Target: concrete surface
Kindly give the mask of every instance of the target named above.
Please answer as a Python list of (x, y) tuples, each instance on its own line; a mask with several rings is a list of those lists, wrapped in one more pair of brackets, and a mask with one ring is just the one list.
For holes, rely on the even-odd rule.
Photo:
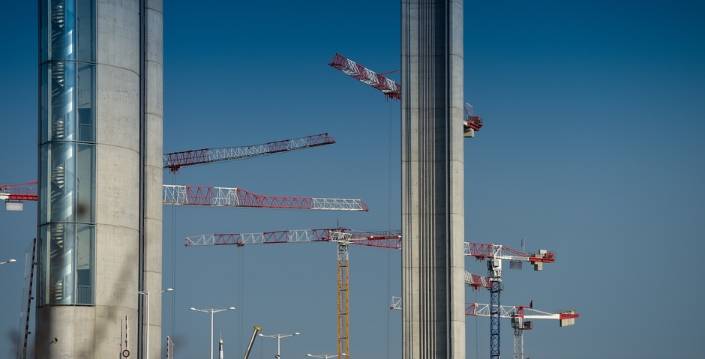
[(403, 359), (465, 358), (465, 332), (463, 270), (464, 211), (463, 196), (463, 142), (462, 127), (463, 103), (463, 2), (447, 0), (403, 0), (402, 5), (402, 212), (403, 247), (402, 270), (403, 312)]

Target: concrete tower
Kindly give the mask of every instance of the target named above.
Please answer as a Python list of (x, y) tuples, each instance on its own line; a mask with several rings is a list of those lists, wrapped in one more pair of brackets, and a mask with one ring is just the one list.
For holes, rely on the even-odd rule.
[(403, 315), (403, 359), (465, 358), (465, 334), (463, 268), (464, 207), (463, 202), (463, 140), (462, 127), (463, 105), (463, 0), (402, 0), (402, 205), (403, 255), (402, 259)]
[[(36, 335), (36, 357), (44, 359), (61, 358), (83, 359), (118, 358), (122, 350), (130, 350), (130, 358), (147, 357), (140, 355), (140, 334), (150, 332), (149, 358), (160, 358), (161, 327), (162, 133), (162, 0), (38, 0), (40, 49), (39, 83), (39, 186), (40, 200), (38, 222), (39, 254)], [(125, 316), (129, 324), (126, 347), (124, 342)], [(149, 323), (144, 323), (147, 304), (149, 297)]]

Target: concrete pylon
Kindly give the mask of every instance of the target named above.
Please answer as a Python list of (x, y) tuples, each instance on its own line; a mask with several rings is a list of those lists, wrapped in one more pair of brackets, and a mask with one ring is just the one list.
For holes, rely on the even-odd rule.
[[(36, 358), (47, 359), (147, 358), (161, 358), (162, 174), (162, 0), (39, 0), (39, 132), (38, 280), (37, 285)], [(149, 331), (150, 341), (144, 340)]]
[(463, 270), (464, 207), (463, 200), (463, 142), (462, 127), (463, 105), (463, 0), (402, 0), (402, 213), (403, 247), (402, 267), (403, 315), (403, 359), (465, 358), (465, 332)]

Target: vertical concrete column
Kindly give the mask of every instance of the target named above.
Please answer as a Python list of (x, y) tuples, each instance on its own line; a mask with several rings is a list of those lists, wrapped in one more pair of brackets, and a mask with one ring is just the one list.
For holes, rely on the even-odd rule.
[(137, 352), (138, 295), (139, 227), (139, 101), (140, 93), (139, 38), (139, 0), (96, 0), (97, 26), (96, 50), (97, 86), (96, 100), (97, 104), (96, 129), (97, 148), (96, 163), (96, 316), (95, 331), (85, 330), (85, 335), (94, 337), (95, 343), (94, 352), (86, 358), (112, 358), (119, 351), (124, 317), (128, 317), (128, 348), (134, 357)]
[[(40, 142), (78, 142), (79, 156), (82, 146), (95, 146), (94, 163), (87, 160), (80, 163), (96, 171), (92, 175), (89, 170), (65, 171), (67, 175), (76, 172), (74, 183), (80, 195), (84, 194), (94, 175), (94, 196), (79, 197), (74, 216), (79, 219), (94, 207), (95, 221), (86, 225), (81, 220), (59, 233), (54, 221), (39, 229), (43, 241), (42, 296), (37, 314), (36, 357), (85, 359), (118, 358), (122, 349), (130, 350), (130, 358), (138, 358), (138, 318), (140, 277), (144, 278), (144, 288), (149, 294), (150, 358), (160, 358), (162, 216), (161, 199), (162, 171), (162, 0), (43, 0), (40, 13), (40, 37), (43, 44), (40, 89)], [(56, 216), (50, 206), (73, 193), (56, 184), (57, 174), (67, 166), (55, 164), (50, 146), (42, 145), (40, 177), (48, 180), (42, 185), (44, 216)], [(73, 268), (84, 271), (76, 277), (75, 293), (59, 285), (72, 279)], [(145, 263), (140, 273), (140, 229), (143, 224)], [(95, 47), (79, 46), (80, 51), (92, 50), (91, 54), (74, 56), (75, 42), (85, 45), (90, 38)], [(81, 240), (88, 237), (77, 229), (95, 227), (95, 241)], [(92, 243), (92, 247), (72, 247), (64, 243)], [(58, 119), (52, 113), (58, 112), (46, 104), (65, 110)], [(94, 136), (81, 137), (83, 133), (92, 133), (91, 122), (95, 126)], [(78, 82), (77, 95), (71, 95), (74, 81)], [(94, 69), (94, 77), (86, 77), (86, 68)], [(78, 135), (69, 138), (71, 128), (78, 128)], [(67, 264), (62, 267), (51, 264), (60, 259)], [(74, 9), (83, 9), (83, 16), (74, 16)], [(144, 201), (140, 203), (140, 186), (144, 187)], [(141, 33), (143, 13), (147, 31)], [(79, 202), (84, 198), (92, 198), (90, 205)], [(67, 214), (75, 206), (67, 200)], [(73, 152), (67, 150), (61, 153), (70, 159)], [(125, 316), (130, 324), (125, 335)], [(85, 264), (85, 258), (91, 258), (91, 267)], [(64, 34), (65, 40), (50, 34)], [(78, 75), (68, 70), (75, 68)]]
[(145, 193), (145, 211), (144, 215), (145, 237), (145, 258), (144, 269), (145, 287), (149, 294), (149, 323), (145, 323), (149, 328), (150, 343), (149, 354), (149, 359), (162, 357), (160, 349), (162, 341), (161, 331), (162, 277), (162, 195), (163, 173), (163, 0), (146, 0), (145, 19), (145, 51), (144, 55), (145, 87), (145, 153), (144, 169)]
[(464, 209), (463, 200), (463, 143), (462, 126), (463, 102), (463, 0), (402, 0), (402, 209), (403, 249), (402, 265), (403, 295), (403, 359), (465, 358), (465, 334), (463, 268)]

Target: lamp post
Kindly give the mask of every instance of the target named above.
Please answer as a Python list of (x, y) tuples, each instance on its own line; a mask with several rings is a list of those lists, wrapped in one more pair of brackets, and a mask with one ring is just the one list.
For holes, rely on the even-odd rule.
[(11, 258), (6, 260), (0, 261), (0, 265), (12, 263), (15, 263), (17, 259)]
[(277, 340), (277, 352), (274, 358), (279, 359), (281, 358), (281, 340), (285, 338), (296, 336), (300, 335), (302, 333), (298, 332), (293, 332), (295, 333), (287, 334), (274, 334), (268, 335), (261, 333), (258, 335), (261, 337), (272, 338)]
[[(319, 358), (326, 359), (335, 358), (339, 356), (336, 354), (327, 354), (323, 353), (321, 354), (306, 354), (307, 357), (315, 358)], [(347, 354), (346, 353), (342, 353), (341, 356), (347, 356)]]
[(205, 308), (201, 309), (193, 307), (188, 308), (193, 311), (205, 313), (209, 313), (210, 315), (210, 359), (213, 359), (213, 347), (214, 319), (214, 314), (230, 310), (236, 310), (236, 307), (232, 306), (227, 308)]
[[(149, 322), (150, 318), (149, 316), (150, 310), (149, 291), (138, 291), (138, 294), (145, 297), (146, 307), (145, 317), (146, 327), (146, 339), (144, 340), (146, 345), (143, 351), (147, 354), (144, 355), (145, 359), (149, 359), (150, 355), (150, 324)], [(161, 294), (168, 292), (172, 292), (175, 290), (172, 288), (165, 288), (167, 289), (161, 290)]]

